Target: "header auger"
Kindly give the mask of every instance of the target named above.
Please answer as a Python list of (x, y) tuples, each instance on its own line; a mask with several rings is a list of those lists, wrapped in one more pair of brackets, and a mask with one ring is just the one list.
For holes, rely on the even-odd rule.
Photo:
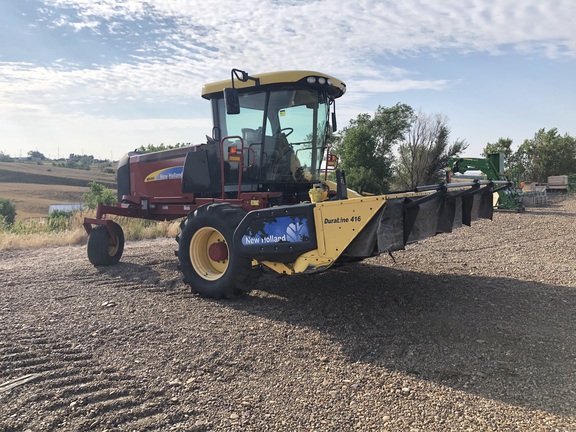
[(212, 136), (203, 144), (153, 153), (130, 153), (120, 160), (118, 168), (118, 203), (113, 206), (98, 204), (96, 218), (86, 218), (84, 224), (88, 234), (88, 258), (93, 265), (111, 265), (119, 262), (124, 248), (124, 236), (120, 225), (104, 216), (115, 215), (155, 220), (182, 219), (177, 240), (178, 267), (194, 293), (213, 298), (232, 298), (251, 290), (263, 266), (281, 274), (309, 273), (326, 270), (336, 263), (357, 261), (386, 252), (404, 249), (405, 245), (441, 233), (448, 233), (479, 218), (493, 218), (492, 194), (495, 186), (510, 185), (507, 181), (478, 181), (420, 187), (412, 191), (365, 197), (348, 195), (343, 173), (338, 172), (337, 190), (330, 190), (323, 181), (326, 168), (335, 161), (327, 146), (330, 125), (335, 129), (334, 101), (345, 93), (346, 87), (342, 81), (322, 73), (307, 71), (290, 71), (253, 75), (234, 69), (229, 80), (205, 85), (201, 96), (211, 101), (213, 121)]

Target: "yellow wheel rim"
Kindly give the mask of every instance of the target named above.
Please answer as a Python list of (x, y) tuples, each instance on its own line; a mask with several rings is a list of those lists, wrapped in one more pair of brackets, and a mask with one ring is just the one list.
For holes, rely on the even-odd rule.
[(189, 252), (191, 263), (197, 274), (206, 280), (213, 281), (219, 279), (225, 272), (228, 267), (229, 261), (228, 257), (222, 260), (218, 261), (211, 259), (209, 251), (212, 244), (221, 243), (226, 247), (226, 255), (229, 256), (229, 250), (224, 237), (218, 230), (210, 227), (203, 227), (196, 232), (191, 239)]
[(108, 248), (108, 255), (110, 256), (114, 256), (118, 251), (119, 246), (119, 242), (118, 240), (118, 244), (114, 245), (113, 243), (109, 243)]

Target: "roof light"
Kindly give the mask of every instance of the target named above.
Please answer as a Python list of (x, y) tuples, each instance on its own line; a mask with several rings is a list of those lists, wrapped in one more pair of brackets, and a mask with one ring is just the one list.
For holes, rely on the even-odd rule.
[(326, 79), (322, 77), (320, 77), (319, 79), (318, 77), (318, 81), (320, 84), (324, 84), (326, 83)]
[(311, 84), (314, 84), (316, 82), (316, 78), (311, 76), (307, 78), (307, 82)]
[(331, 78), (327, 79), (327, 84), (332, 85), (333, 83), (331, 79), (329, 79)]

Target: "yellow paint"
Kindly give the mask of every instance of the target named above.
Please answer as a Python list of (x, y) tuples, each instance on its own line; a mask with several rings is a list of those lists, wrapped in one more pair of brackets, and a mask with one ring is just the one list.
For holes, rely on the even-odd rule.
[(229, 162), (238, 163), (242, 161), (241, 155), (237, 153), (238, 154), (229, 154), (228, 156), (228, 160)]
[(314, 212), (318, 249), (299, 256), (294, 264), (295, 272), (302, 272), (309, 268), (318, 269), (332, 265), (335, 261), (378, 211), (382, 208), (386, 201), (386, 196), (371, 197), (334, 201), (326, 201), (316, 204)]
[(283, 263), (272, 262), (268, 261), (261, 261), (260, 264), (264, 265), (280, 274), (292, 274), (295, 272), (292, 268), (287, 265)]
[(313, 203), (317, 203), (323, 201), (327, 199), (328, 193), (322, 186), (322, 184), (314, 184), (310, 190), (309, 189), (309, 194), (311, 202)]
[[(346, 89), (345, 83), (338, 79), (329, 75), (323, 73), (312, 71), (281, 71), (251, 75), (252, 77), (260, 79), (260, 86), (265, 85), (283, 83), (295, 83), (310, 76), (321, 77), (331, 81), (335, 97), (340, 97), (345, 93)], [(203, 98), (210, 99), (215, 94), (221, 94), (224, 88), (228, 88), (232, 87), (231, 79), (212, 83), (204, 84), (201, 94)], [(240, 89), (245, 88), (255, 87), (255, 82), (250, 80), (246, 82), (242, 82), (238, 80), (234, 80), (235, 87)]]
[(437, 191), (416, 192), (412, 192), (397, 194), (364, 197), (335, 201), (325, 201), (316, 203), (314, 210), (314, 217), (317, 241), (317, 249), (305, 253), (299, 256), (294, 263), (278, 263), (266, 261), (261, 263), (281, 274), (301, 273), (307, 271), (319, 271), (332, 265), (340, 256), (346, 248), (368, 223), (383, 207), (388, 199), (393, 199), (409, 197), (413, 198), (425, 196)]
[[(347, 188), (348, 196), (350, 198), (359, 198), (364, 197), (364, 196), (357, 192), (351, 189)], [(330, 180), (326, 180), (325, 183), (329, 186), (330, 190), (335, 191), (337, 190), (337, 183), (334, 181)]]

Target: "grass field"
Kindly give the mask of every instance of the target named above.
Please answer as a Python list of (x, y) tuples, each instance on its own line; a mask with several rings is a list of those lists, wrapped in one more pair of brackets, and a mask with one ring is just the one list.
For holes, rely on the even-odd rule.
[(33, 218), (47, 217), (49, 206), (53, 204), (79, 204), (83, 202), (82, 195), (88, 191), (88, 184), (93, 180), (112, 189), (116, 188), (115, 175), (103, 172), (98, 169), (94, 169), (90, 171), (52, 166), (51, 162), (46, 162), (42, 164), (14, 162), (2, 162), (0, 166), (0, 198), (6, 198), (12, 200), (16, 207), (18, 220)]

